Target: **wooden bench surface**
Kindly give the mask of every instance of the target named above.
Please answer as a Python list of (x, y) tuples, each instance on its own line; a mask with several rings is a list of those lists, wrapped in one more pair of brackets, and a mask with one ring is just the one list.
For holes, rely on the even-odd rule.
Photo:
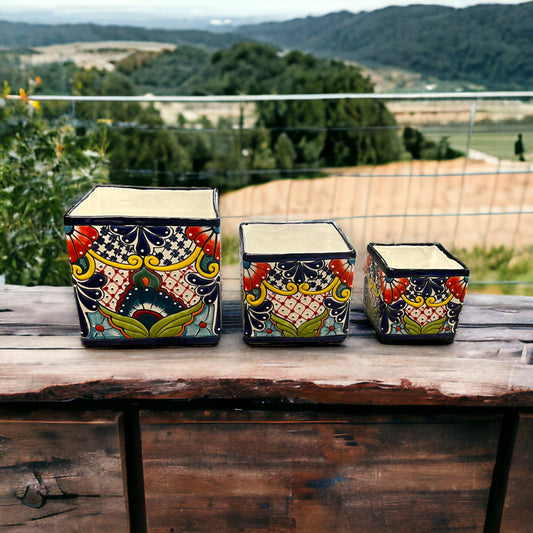
[(533, 345), (533, 298), (527, 297), (468, 294), (460, 319), (460, 326), (454, 343), (450, 345), (399, 346), (379, 344), (362, 310), (360, 294), (354, 294), (348, 339), (338, 346), (249, 347), (242, 341), (239, 295), (234, 279), (223, 288), (223, 335), (217, 347), (165, 347), (141, 349), (84, 348), (80, 342), (78, 321), (72, 289), (68, 287), (26, 287), (7, 285), (0, 289), (0, 402), (34, 401), (59, 401), (77, 399), (269, 399), (300, 403), (379, 405), (533, 406), (533, 366), (531, 360)]

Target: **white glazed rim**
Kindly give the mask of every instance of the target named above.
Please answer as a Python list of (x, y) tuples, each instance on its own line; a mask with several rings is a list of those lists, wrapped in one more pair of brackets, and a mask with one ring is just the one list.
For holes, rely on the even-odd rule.
[(383, 260), (386, 267), (398, 270), (454, 270), (463, 269), (466, 267), (446, 251), (443, 247), (436, 243), (406, 244), (382, 244), (372, 243), (372, 248)]
[(306, 222), (251, 222), (241, 224), (242, 249), (244, 254), (251, 256), (315, 255), (326, 254), (348, 254), (353, 253), (353, 249), (335, 223), (331, 221)]
[(107, 186), (96, 186), (77, 204), (66, 213), (70, 217), (88, 218), (95, 217), (111, 218), (116, 217), (176, 219), (213, 219), (218, 218), (216, 190), (207, 188), (165, 188), (143, 187)]

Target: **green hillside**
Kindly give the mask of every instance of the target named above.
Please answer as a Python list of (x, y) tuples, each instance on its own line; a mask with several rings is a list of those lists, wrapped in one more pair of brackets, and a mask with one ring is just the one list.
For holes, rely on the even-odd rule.
[(201, 46), (210, 50), (224, 49), (242, 41), (262, 41), (287, 50), (298, 50), (320, 57), (354, 61), (371, 68), (392, 67), (459, 84), (470, 83), (490, 89), (530, 89), (533, 85), (533, 33), (530, 28), (533, 17), (533, 1), (516, 5), (482, 4), (462, 9), (425, 5), (414, 5), (403, 7), (392, 7), (370, 12), (351, 13), (346, 11), (318, 17), (312, 17), (240, 27), (227, 33), (187, 30), (164, 30), (125, 26), (105, 26), (90, 24), (37, 25), (33, 24), (0, 22), (0, 47), (19, 49), (43, 45), (112, 40), (155, 41), (183, 45)]
[(202, 46), (212, 49), (226, 48), (240, 41), (250, 39), (237, 33), (215, 33), (197, 30), (173, 30), (151, 29), (130, 26), (87, 24), (69, 24), (53, 25), (18, 23), (0, 21), (0, 47), (11, 48), (22, 48), (79, 42), (116, 41), (120, 40), (131, 41), (150, 41), (170, 43), (180, 45), (186, 44)]
[(533, 83), (533, 33), (530, 28), (533, 17), (533, 2), (516, 5), (481, 5), (460, 9), (437, 6), (414, 5), (405, 7), (389, 7), (378, 11), (357, 13), (341, 12), (319, 17), (310, 17), (283, 22), (240, 27), (239, 32), (288, 49), (298, 49), (315, 55), (356, 61), (367, 66), (392, 66), (416, 72), (443, 80), (469, 81), (492, 89), (530, 89)]

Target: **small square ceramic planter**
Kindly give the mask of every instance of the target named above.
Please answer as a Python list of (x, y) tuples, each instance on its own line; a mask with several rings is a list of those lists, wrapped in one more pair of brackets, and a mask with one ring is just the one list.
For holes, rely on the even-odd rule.
[(291, 222), (287, 223), (244, 223), (240, 225), (244, 340), (250, 344), (321, 343), (341, 342), (346, 336), (349, 322), (350, 299), (354, 273), (355, 251), (341, 231), (334, 222)]
[(152, 188), (109, 186), (97, 186), (65, 214), (64, 221), (73, 282), (80, 322), (82, 341), (86, 346), (216, 344), (220, 335), (220, 224), (217, 193), (215, 189)]
[(457, 329), (459, 316), (467, 289), (469, 269), (438, 243), (420, 244), (382, 244), (370, 243), (367, 248), (367, 259), (365, 268), (363, 301), (365, 311), (381, 341), (391, 343), (448, 343), (453, 342)]

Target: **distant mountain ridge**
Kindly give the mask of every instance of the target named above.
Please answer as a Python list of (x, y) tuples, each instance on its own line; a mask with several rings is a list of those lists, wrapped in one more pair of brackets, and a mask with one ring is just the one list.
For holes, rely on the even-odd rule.
[(80, 41), (84, 42), (110, 40), (154, 41), (202, 46), (212, 50), (226, 48), (240, 41), (247, 40), (266, 42), (283, 49), (297, 49), (321, 57), (353, 61), (368, 67), (389, 66), (419, 73), (425, 76), (459, 83), (468, 82), (490, 89), (531, 89), (533, 85), (533, 1), (517, 5), (483, 4), (461, 9), (432, 5), (412, 5), (404, 7), (388, 7), (377, 11), (354, 13), (344, 11), (321, 16), (242, 26), (226, 33), (195, 30), (158, 30), (127, 26), (105, 26), (94, 24), (70, 24), (52, 25), (0, 22), (0, 47), (23, 48)]
[(238, 28), (239, 33), (250, 36), (257, 40), (272, 43), (287, 49), (297, 49), (322, 57), (334, 57), (345, 60), (351, 60), (367, 66), (392, 66), (447, 80), (469, 81), (494, 89), (532, 88), (533, 84), (533, 1), (516, 5), (482, 4), (462, 9), (431, 5), (394, 6), (371, 12), (352, 13), (345, 11), (318, 17), (310, 17), (277, 23), (266, 23)]
[(122, 41), (149, 41), (169, 43), (179, 45), (187, 44), (207, 47), (214, 50), (228, 47), (249, 38), (237, 32), (213, 32), (189, 29), (185, 30), (149, 29), (140, 27), (116, 25), (103, 25), (88, 23), (50, 25), (0, 21), (0, 47), (15, 48), (25, 48), (58, 44), (66, 44), (74, 42)]

